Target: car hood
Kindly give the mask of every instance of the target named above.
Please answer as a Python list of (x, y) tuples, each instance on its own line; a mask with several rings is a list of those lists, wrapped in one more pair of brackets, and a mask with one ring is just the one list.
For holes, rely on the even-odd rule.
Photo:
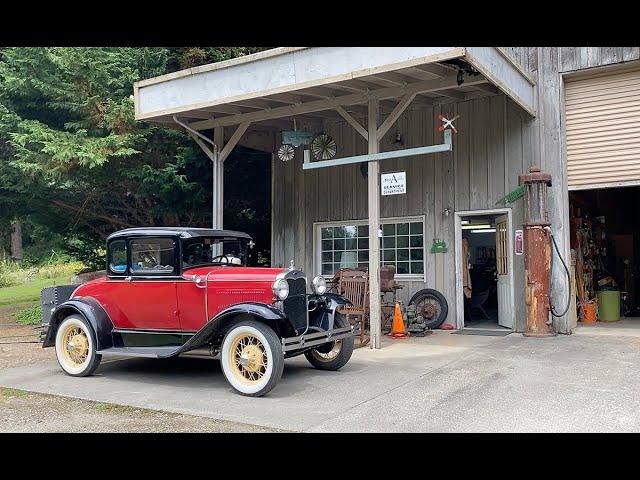
[(237, 281), (272, 282), (276, 279), (277, 275), (286, 271), (286, 269), (282, 268), (254, 267), (224, 266), (201, 266), (187, 269), (183, 271), (183, 278), (190, 279), (199, 274), (204, 280), (208, 274), (210, 279), (214, 278), (218, 279), (222, 279), (230, 281)]

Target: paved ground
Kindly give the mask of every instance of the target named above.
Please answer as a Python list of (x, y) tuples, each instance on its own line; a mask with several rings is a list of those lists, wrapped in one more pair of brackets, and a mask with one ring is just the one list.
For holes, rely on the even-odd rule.
[(545, 339), (529, 339), (517, 334), (501, 337), (454, 335), (441, 330), (431, 336), (390, 343), (380, 351), (359, 348), (349, 364), (340, 372), (322, 372), (311, 369), (303, 358), (287, 360), (283, 380), (266, 398), (248, 398), (235, 395), (226, 383), (216, 361), (185, 358), (164, 361), (143, 359), (113, 360), (103, 363), (95, 376), (79, 379), (63, 375), (54, 361), (0, 370), (0, 386), (199, 416), (298, 431), (640, 431), (640, 340), (640, 321), (626, 321), (619, 324), (579, 328), (577, 334)]

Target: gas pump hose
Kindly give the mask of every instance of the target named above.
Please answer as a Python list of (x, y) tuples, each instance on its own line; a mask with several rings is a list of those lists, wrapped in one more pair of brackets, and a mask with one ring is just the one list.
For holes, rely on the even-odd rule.
[[(563, 266), (567, 276), (567, 283), (569, 291), (567, 297), (567, 303), (565, 309), (561, 313), (557, 313), (554, 305), (550, 305), (551, 314), (556, 317), (561, 317), (565, 315), (569, 309), (571, 302), (571, 282), (569, 270), (564, 260), (561, 255), (553, 234), (551, 234), (550, 227), (548, 230), (553, 244), (557, 255), (559, 258)], [(551, 272), (553, 269), (553, 255), (551, 255)]]

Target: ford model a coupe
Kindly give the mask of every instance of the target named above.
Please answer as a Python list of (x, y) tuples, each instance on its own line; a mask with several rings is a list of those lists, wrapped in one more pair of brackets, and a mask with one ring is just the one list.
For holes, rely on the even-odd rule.
[(97, 368), (103, 355), (165, 358), (196, 351), (219, 357), (224, 375), (233, 388), (244, 395), (261, 396), (271, 390), (281, 378), (285, 358), (304, 354), (313, 367), (324, 370), (337, 370), (347, 363), (353, 351), (353, 335), (349, 323), (335, 308), (349, 302), (340, 296), (326, 292), (324, 279), (317, 275), (309, 285), (304, 273), (296, 269), (247, 267), (248, 249), (254, 245), (247, 234), (233, 231), (189, 228), (133, 228), (114, 233), (107, 238), (107, 275), (74, 288), (70, 286), (54, 287), (43, 291), (43, 347), (54, 346), (59, 364), (66, 373), (73, 376), (88, 376)]

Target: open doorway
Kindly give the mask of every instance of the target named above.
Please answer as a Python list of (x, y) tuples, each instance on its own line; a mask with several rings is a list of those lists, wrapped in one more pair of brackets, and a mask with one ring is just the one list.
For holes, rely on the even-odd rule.
[(485, 330), (510, 330), (514, 328), (512, 261), (511, 252), (511, 213), (509, 209), (500, 210), (456, 213), (456, 254), (457, 278), (458, 328)]

